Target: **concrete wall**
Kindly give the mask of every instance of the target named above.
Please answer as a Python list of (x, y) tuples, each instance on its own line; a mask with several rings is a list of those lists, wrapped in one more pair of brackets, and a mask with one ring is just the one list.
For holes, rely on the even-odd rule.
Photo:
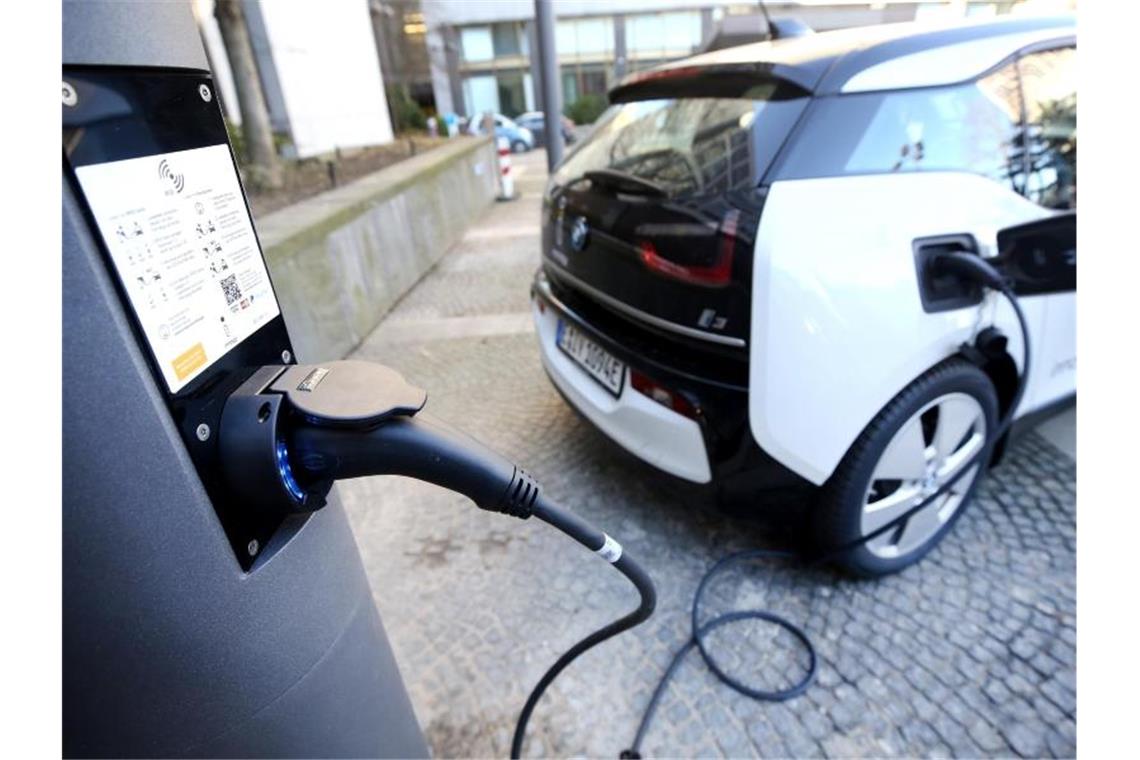
[(286, 208), (258, 220), (256, 225), (292, 341), (300, 361), (319, 361), (342, 357), (359, 344), (376, 326), (392, 305), (438, 261), (447, 249), (461, 238), (467, 226), (493, 201), (497, 191), (497, 157), (489, 138), (463, 137), (357, 181)]

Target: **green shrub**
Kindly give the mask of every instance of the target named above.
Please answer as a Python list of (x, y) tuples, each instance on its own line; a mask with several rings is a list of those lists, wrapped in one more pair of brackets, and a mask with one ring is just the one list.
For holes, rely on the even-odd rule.
[(564, 114), (579, 125), (592, 124), (608, 106), (608, 101), (604, 95), (588, 94), (582, 96), (564, 108)]
[(412, 130), (426, 130), (426, 116), (423, 110), (416, 101), (411, 98), (406, 87), (396, 87), (393, 92), (392, 99), (393, 112), (392, 117), (397, 132)]

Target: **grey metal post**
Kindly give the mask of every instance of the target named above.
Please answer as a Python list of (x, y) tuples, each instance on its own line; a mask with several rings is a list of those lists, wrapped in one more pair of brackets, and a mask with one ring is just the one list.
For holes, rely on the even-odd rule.
[(535, 0), (535, 8), (537, 51), (541, 76), (542, 99), (545, 116), (545, 133), (548, 170), (552, 171), (562, 158), (564, 147), (560, 124), (562, 108), (561, 86), (555, 41), (554, 16), (551, 0)]
[(614, 67), (614, 80), (611, 85), (615, 84), (623, 79), (627, 72), (627, 43), (625, 23), (625, 16), (620, 15), (616, 15), (613, 20), (614, 32), (614, 54), (615, 58)]
[[(135, 335), (128, 312), (65, 167), (62, 187), (63, 355), (63, 653), (62, 743), (64, 757), (304, 757), (427, 756), (427, 749), (382, 626), (344, 509), (334, 497), (323, 510), (285, 525), (260, 555), (271, 558), (244, 573), (238, 563)], [(88, 0), (63, 3), (63, 60), (65, 76), (69, 66), (145, 67), (148, 71), (204, 72), (208, 66), (188, 3)]]
[(524, 32), (526, 36), (527, 48), (530, 54), (529, 71), (531, 77), (533, 96), (533, 108), (528, 110), (545, 111), (542, 88), (542, 76), (537, 53), (538, 48), (536, 27), (533, 20), (526, 20), (524, 24)]

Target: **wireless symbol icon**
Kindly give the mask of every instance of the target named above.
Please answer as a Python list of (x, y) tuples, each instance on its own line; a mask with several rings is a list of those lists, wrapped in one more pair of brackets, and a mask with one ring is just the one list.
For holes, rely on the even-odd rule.
[(170, 182), (176, 192), (181, 193), (185, 185), (184, 174), (175, 174), (166, 160), (164, 159), (159, 162), (158, 172), (161, 179)]

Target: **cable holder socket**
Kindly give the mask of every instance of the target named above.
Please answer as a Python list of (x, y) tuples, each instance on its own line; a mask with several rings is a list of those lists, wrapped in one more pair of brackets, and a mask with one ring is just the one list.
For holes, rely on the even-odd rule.
[(408, 383), (400, 374), (380, 364), (351, 361), (338, 361), (317, 365), (264, 366), (228, 397), (221, 418), (219, 448), (223, 476), (236, 497), (249, 508), (277, 513), (309, 513), (324, 506), (334, 479), (316, 478), (294, 468), (290, 447), (292, 432), (299, 426), (368, 431), (395, 417), (411, 417), (426, 404), (426, 392)]

